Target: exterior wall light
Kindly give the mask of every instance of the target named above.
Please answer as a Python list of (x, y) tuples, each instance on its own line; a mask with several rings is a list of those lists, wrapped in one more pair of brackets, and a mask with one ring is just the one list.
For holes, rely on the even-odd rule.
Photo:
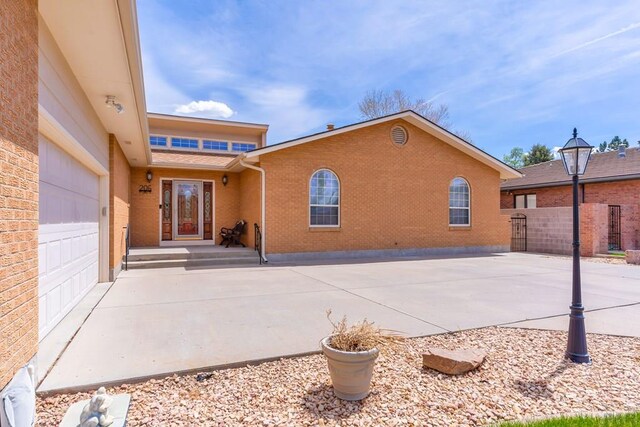
[(572, 176), (573, 186), (573, 268), (572, 291), (572, 303), (570, 307), (570, 318), (566, 356), (574, 363), (590, 363), (591, 359), (588, 353), (584, 317), (584, 308), (582, 304), (581, 291), (580, 262), (579, 219), (578, 194), (578, 182), (579, 176), (584, 174), (589, 161), (592, 148), (587, 142), (577, 136), (577, 129), (574, 128), (572, 137), (560, 151), (565, 169), (568, 175)]
[(110, 108), (114, 108), (118, 114), (120, 114), (124, 113), (124, 108), (122, 104), (117, 102), (116, 101), (116, 97), (113, 95), (107, 95), (105, 103)]
[(228, 177), (225, 173), (222, 178), (222, 182), (223, 186), (226, 186), (228, 182)]
[(151, 182), (153, 178), (153, 174), (151, 170), (148, 170), (146, 173), (146, 178), (149, 183)]

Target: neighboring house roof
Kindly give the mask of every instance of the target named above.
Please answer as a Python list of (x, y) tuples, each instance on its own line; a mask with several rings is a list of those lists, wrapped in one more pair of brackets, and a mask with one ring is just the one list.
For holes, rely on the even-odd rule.
[(522, 177), (520, 172), (452, 133), (425, 118), (411, 110), (408, 110), (386, 116), (334, 129), (287, 141), (253, 150), (245, 153), (243, 157), (250, 161), (259, 161), (259, 156), (281, 150), (318, 140), (328, 137), (398, 119), (402, 119), (458, 149), (468, 155), (498, 171), (502, 179), (510, 179)]
[(236, 157), (230, 156), (209, 154), (189, 153), (187, 152), (183, 153), (172, 151), (160, 151), (152, 150), (152, 166), (156, 167), (189, 168), (218, 169), (224, 169)]
[[(615, 181), (631, 179), (640, 179), (640, 148), (630, 148), (625, 151), (625, 157), (620, 157), (617, 151), (592, 154), (585, 173), (580, 179), (581, 183)], [(524, 177), (501, 183), (501, 190), (508, 190), (545, 187), (567, 185), (571, 184), (571, 177), (566, 174), (562, 160), (554, 160), (519, 169)]]

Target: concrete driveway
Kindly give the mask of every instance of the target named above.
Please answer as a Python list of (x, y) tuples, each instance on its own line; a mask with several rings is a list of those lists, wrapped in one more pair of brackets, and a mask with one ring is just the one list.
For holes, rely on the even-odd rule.
[[(346, 314), (351, 321), (367, 318), (386, 328), (403, 331), (411, 337), (495, 325), (566, 329), (571, 293), (571, 261), (567, 258), (517, 253), (486, 256), (446, 258), (377, 260), (309, 265), (273, 265), (252, 268), (134, 270), (122, 273), (93, 311), (41, 384), (39, 391), (81, 389), (100, 384), (117, 383), (176, 372), (228, 365), (317, 351), (320, 339), (332, 330), (324, 312), (331, 308), (336, 320)], [(583, 300), (588, 311), (586, 324), (589, 332), (640, 336), (640, 267), (583, 262)]]

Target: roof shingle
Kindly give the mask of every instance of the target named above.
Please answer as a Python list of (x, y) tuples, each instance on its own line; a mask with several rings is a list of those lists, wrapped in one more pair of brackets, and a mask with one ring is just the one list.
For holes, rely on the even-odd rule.
[[(606, 180), (627, 179), (637, 175), (640, 179), (640, 148), (628, 148), (625, 153), (625, 157), (621, 158), (617, 151), (602, 153), (593, 153), (591, 157), (585, 173), (579, 180), (583, 182)], [(506, 181), (501, 184), (501, 190), (524, 188), (531, 188), (558, 185), (566, 185), (571, 183), (571, 178), (565, 171), (562, 160), (555, 160), (519, 169), (523, 177)]]
[(176, 152), (158, 151), (153, 150), (152, 153), (152, 164), (155, 166), (173, 166), (178, 165), (223, 168), (227, 166), (236, 156), (229, 156), (209, 154), (183, 153)]

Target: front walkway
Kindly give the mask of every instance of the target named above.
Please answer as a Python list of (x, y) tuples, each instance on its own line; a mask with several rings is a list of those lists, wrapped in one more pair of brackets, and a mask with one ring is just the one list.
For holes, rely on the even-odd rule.
[[(385, 328), (403, 331), (411, 337), (565, 315), (568, 311), (571, 294), (571, 259), (513, 253), (501, 255), (432, 259), (380, 260), (325, 264), (216, 269), (158, 269), (123, 272), (93, 312), (40, 386), (39, 391), (86, 388), (99, 384), (117, 383), (170, 373), (319, 351), (319, 340), (332, 330), (324, 312), (331, 308), (337, 320), (345, 313), (351, 322), (367, 317)], [(583, 262), (584, 304), (588, 310), (599, 310), (587, 313), (587, 331), (640, 336), (640, 267)], [(567, 323), (566, 316), (522, 325), (565, 329)]]

